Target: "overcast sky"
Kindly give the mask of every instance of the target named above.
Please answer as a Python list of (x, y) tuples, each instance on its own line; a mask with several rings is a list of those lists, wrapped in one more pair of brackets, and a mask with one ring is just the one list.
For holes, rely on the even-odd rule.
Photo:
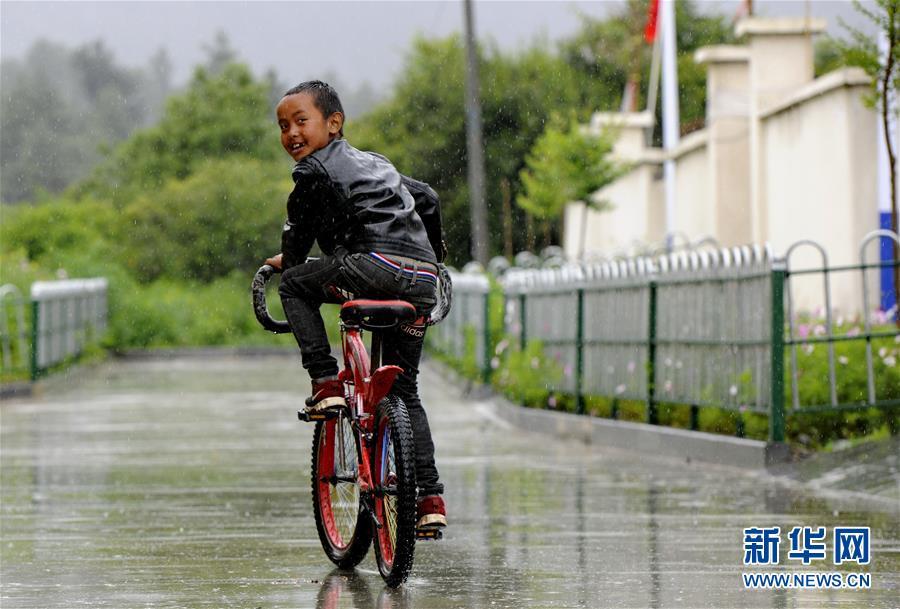
[[(224, 31), (239, 54), (258, 74), (272, 67), (283, 82), (295, 82), (333, 71), (341, 80), (355, 87), (367, 81), (379, 88), (389, 84), (400, 69), (413, 36), (441, 37), (462, 30), (462, 1), (264, 2), (197, 1), (193, 2), (53, 2), (1, 0), (0, 5), (0, 57), (20, 58), (37, 39), (44, 38), (72, 47), (101, 38), (114, 53), (119, 64), (142, 67), (159, 48), (166, 47), (174, 64), (175, 85), (185, 82), (193, 66), (205, 60), (204, 45), (210, 43), (218, 30)], [(475, 1), (475, 27), (480, 38), (491, 38), (506, 50), (522, 47), (541, 35), (553, 41), (571, 34), (577, 29), (579, 12), (600, 18), (621, 3), (617, 0), (585, 1), (480, 1)], [(838, 14), (858, 26), (861, 22), (848, 0), (755, 0), (757, 14), (804, 16), (805, 11), (828, 18), (831, 32), (839, 32)], [(732, 16), (738, 10), (739, 0), (697, 0), (702, 10)]]

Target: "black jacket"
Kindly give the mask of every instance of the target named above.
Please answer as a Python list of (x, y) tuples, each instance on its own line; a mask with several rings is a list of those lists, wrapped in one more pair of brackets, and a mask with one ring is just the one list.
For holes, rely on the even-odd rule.
[(377, 154), (358, 150), (341, 138), (297, 162), (292, 173), (295, 185), (287, 204), (288, 217), (282, 233), (283, 269), (304, 262), (315, 240), (325, 254), (332, 254), (338, 245), (352, 253), (373, 251), (404, 256), (433, 263), (442, 257), (442, 234), (439, 201), (436, 192), (426, 184), (401, 175), (386, 158)]

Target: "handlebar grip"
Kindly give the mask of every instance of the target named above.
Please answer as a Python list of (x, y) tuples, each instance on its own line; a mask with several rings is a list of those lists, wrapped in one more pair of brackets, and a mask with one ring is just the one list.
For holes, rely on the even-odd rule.
[(445, 319), (448, 315), (452, 307), (452, 281), (449, 270), (444, 264), (440, 263), (438, 267), (437, 302), (426, 321), (426, 325), (436, 325)]
[(256, 318), (263, 328), (274, 333), (278, 334), (291, 333), (290, 325), (285, 321), (277, 320), (273, 319), (269, 313), (266, 301), (265, 287), (267, 283), (275, 272), (275, 268), (265, 263), (255, 274), (251, 285), (252, 301), (253, 308)]

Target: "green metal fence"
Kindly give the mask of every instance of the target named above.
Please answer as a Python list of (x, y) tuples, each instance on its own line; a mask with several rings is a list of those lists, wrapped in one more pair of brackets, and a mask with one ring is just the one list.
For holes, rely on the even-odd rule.
[(579, 411), (583, 411), (584, 396), (591, 395), (646, 402), (646, 421), (656, 423), (658, 402), (668, 402), (765, 411), (769, 408), (770, 320), (766, 314), (770, 297), (770, 255), (764, 250), (745, 248), (731, 251), (682, 253), (658, 259), (642, 258), (540, 271), (510, 271), (502, 282), (507, 298), (507, 319), (518, 320), (510, 330), (524, 347), (527, 340), (539, 340), (549, 357), (563, 369), (562, 380), (549, 389), (576, 396)]
[(490, 345), (489, 313), (488, 309), (490, 285), (486, 276), (479, 272), (467, 272), (461, 273), (450, 271), (453, 284), (453, 304), (447, 317), (439, 324), (429, 329), (428, 334), (429, 345), (448, 356), (459, 361), (470, 361), (485, 381), (489, 370), (490, 362)]
[(45, 373), (49, 368), (81, 353), (88, 344), (99, 339), (105, 331), (107, 322), (107, 280), (102, 278), (94, 279), (36, 282), (31, 287), (32, 325), (31, 375), (33, 380)]
[[(870, 306), (871, 285), (866, 271), (898, 265), (898, 261), (866, 263), (865, 249), (875, 238), (898, 240), (890, 231), (876, 231), (867, 236), (860, 247), (860, 263), (852, 266), (830, 267), (822, 247), (805, 240), (789, 248), (784, 259), (775, 259), (768, 248), (748, 247), (675, 253), (667, 256), (565, 266), (551, 269), (508, 269), (501, 279), (505, 303), (503, 334), (516, 340), (523, 350), (529, 341), (540, 341), (545, 354), (561, 372), (556, 379), (546, 379), (549, 391), (574, 396), (578, 412), (584, 412), (586, 396), (611, 398), (614, 417), (619, 400), (644, 402), (646, 422), (657, 423), (660, 403), (682, 404), (691, 406), (691, 428), (698, 429), (699, 408), (712, 407), (763, 414), (769, 418), (769, 442), (785, 442), (786, 415), (827, 410), (886, 408), (900, 405), (900, 388), (891, 387), (886, 369), (900, 359), (900, 332), (895, 324), (877, 324)], [(487, 309), (488, 281), (469, 274), (464, 280), (454, 276), (454, 319), (439, 329), (443, 351), (463, 356), (466, 332), (478, 338), (477, 359), (489, 378), (491, 354), (484, 347), (491, 334)], [(840, 273), (861, 273), (859, 304), (864, 326), (853, 332), (833, 319), (830, 277)], [(815, 336), (799, 332), (801, 314), (792, 299), (798, 277), (817, 273), (824, 278), (823, 318)], [(797, 270), (789, 266), (794, 250), (810, 244), (824, 254), (821, 267)], [(803, 356), (820, 343), (828, 350), (827, 377), (812, 376), (811, 365)], [(840, 344), (865, 341), (865, 356), (852, 361), (840, 354)], [(865, 375), (866, 390), (855, 396), (851, 394), (850, 372)], [(827, 386), (830, 399), (817, 404), (815, 395)], [(738, 417), (737, 435), (743, 434), (742, 417)], [(883, 323), (891, 314), (880, 312)]]
[[(900, 387), (893, 387), (888, 369), (897, 367), (897, 356), (900, 352), (900, 330), (892, 320), (897, 312), (873, 311), (871, 305), (872, 280), (870, 271), (900, 265), (898, 260), (869, 263), (866, 258), (866, 249), (877, 240), (900, 244), (897, 234), (887, 230), (877, 230), (864, 237), (859, 249), (859, 264), (830, 267), (826, 250), (821, 244), (807, 240), (798, 242), (788, 249), (785, 258), (785, 290), (787, 327), (783, 343), (788, 348), (790, 377), (787, 413), (805, 413), (894, 407), (900, 405)], [(857, 274), (860, 279), (861, 324), (847, 324), (836, 320), (831, 302), (833, 278)], [(818, 348), (827, 350), (826, 396), (816, 400), (804, 394), (802, 381), (803, 367), (801, 360), (803, 352), (809, 353)], [(817, 318), (802, 320), (795, 309), (792, 294), (792, 282), (809, 276), (821, 280), (823, 310)], [(790, 266), (791, 258), (800, 247), (815, 250), (821, 259), (821, 266), (795, 269)], [(865, 390), (856, 393), (847, 390), (847, 384), (839, 381), (864, 366)], [(864, 358), (841, 356), (838, 349), (850, 349), (864, 342)]]
[(0, 370), (5, 378), (28, 371), (30, 362), (24, 299), (18, 288), (10, 283), (0, 287), (0, 344)]

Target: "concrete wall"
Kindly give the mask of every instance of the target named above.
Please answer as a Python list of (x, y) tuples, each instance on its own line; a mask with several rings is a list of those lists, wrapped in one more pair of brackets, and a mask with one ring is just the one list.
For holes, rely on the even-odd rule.
[(665, 231), (662, 189), (662, 181), (656, 177), (660, 170), (657, 163), (641, 163), (611, 185), (597, 192), (593, 199), (604, 202), (608, 205), (606, 211), (598, 212), (589, 209), (585, 215), (585, 206), (580, 203), (571, 204), (566, 207), (564, 219), (564, 250), (567, 257), (575, 259), (580, 258), (582, 239), (585, 239), (586, 252), (602, 251), (611, 256), (628, 254), (646, 241), (648, 234), (655, 240), (662, 239)]
[[(676, 162), (676, 202), (675, 225), (679, 243), (711, 236), (722, 246), (770, 243), (775, 256), (784, 256), (791, 244), (803, 239), (814, 239), (826, 248), (830, 265), (846, 265), (859, 263), (859, 244), (866, 234), (878, 228), (876, 177), (878, 136), (876, 111), (865, 107), (861, 99), (871, 80), (858, 68), (843, 69), (813, 80), (811, 34), (825, 27), (820, 20), (754, 18), (740, 23), (737, 30), (749, 38), (746, 46), (721, 46), (701, 48), (694, 59), (707, 66), (707, 128), (686, 136), (671, 156)], [(567, 255), (577, 259), (583, 250), (604, 257), (640, 253), (661, 245), (665, 237), (665, 208), (661, 166), (668, 154), (644, 145), (648, 114), (596, 114), (590, 128), (619, 125), (616, 157), (633, 164), (633, 169), (595, 195), (613, 205), (609, 211), (584, 213), (583, 206), (573, 205), (566, 209), (564, 247)], [(845, 313), (862, 311), (861, 273), (832, 275), (833, 304)], [(794, 295), (798, 308), (813, 310), (825, 305), (822, 277), (795, 280)], [(810, 248), (802, 248), (791, 259), (791, 268), (821, 267), (821, 258)], [(875, 271), (868, 275), (870, 303), (878, 303), (878, 279)], [(877, 255), (874, 243), (868, 250), (870, 262)]]
[(715, 211), (712, 204), (710, 183), (708, 174), (709, 170), (708, 148), (707, 144), (708, 134), (705, 129), (690, 134), (682, 140), (674, 156), (676, 161), (676, 195), (675, 232), (682, 233), (692, 239), (715, 234)]
[[(801, 239), (812, 239), (826, 248), (830, 264), (851, 264), (859, 261), (859, 245), (865, 235), (877, 227), (876, 174), (877, 115), (862, 104), (862, 96), (869, 88), (869, 78), (860, 69), (843, 69), (827, 75), (800, 89), (795, 94), (763, 111), (760, 118), (761, 154), (767, 179), (760, 187), (768, 208), (768, 221), (764, 229), (775, 252), (784, 254), (791, 245)], [(862, 309), (861, 273), (854, 272), (831, 275), (833, 305), (843, 311), (857, 311)], [(794, 292), (797, 307), (812, 310), (824, 304), (822, 279), (797, 281), (804, 287)], [(803, 248), (790, 257), (791, 268), (822, 266), (821, 257), (813, 248)], [(873, 271), (871, 299), (877, 303), (877, 282)], [(869, 260), (876, 258), (874, 246)]]

